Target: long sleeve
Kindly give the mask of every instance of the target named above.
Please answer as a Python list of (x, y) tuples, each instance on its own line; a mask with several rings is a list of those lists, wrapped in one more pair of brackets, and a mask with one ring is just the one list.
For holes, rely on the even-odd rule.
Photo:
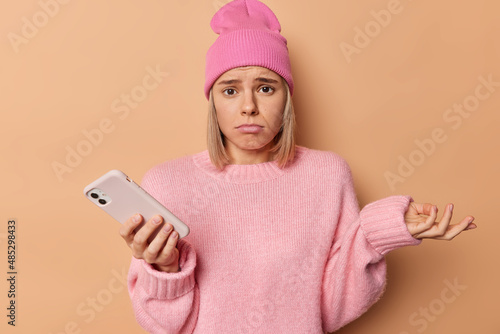
[[(197, 267), (197, 255), (194, 247), (184, 239), (179, 239), (177, 246), (179, 253), (179, 263), (180, 271), (176, 273), (169, 273), (158, 271), (145, 261), (132, 257), (131, 263), (128, 275), (128, 289), (137, 322), (150, 333), (187, 334), (193, 332), (197, 322), (200, 302), (200, 293), (195, 277), (195, 271)], [(170, 175), (166, 169), (163, 174), (169, 176), (163, 181), (160, 177), (160, 168), (152, 168), (144, 176), (140, 186), (168, 208), (170, 203), (166, 203), (163, 196), (171, 189), (175, 189), (171, 182)], [(169, 199), (174, 197), (168, 193)]]
[(338, 223), (325, 268), (322, 284), (322, 291), (321, 304), (324, 329), (331, 333), (360, 316), (379, 299), (384, 290), (386, 282), (386, 264), (384, 256), (390, 251), (399, 247), (419, 244), (421, 241), (412, 237), (408, 231), (404, 221), (404, 215), (412, 198), (408, 196), (391, 196), (368, 204), (360, 212), (358, 202), (355, 193), (350, 169), (346, 163), (343, 166), (343, 183), (341, 187), (341, 199)]
[(167, 273), (158, 271), (143, 260), (132, 258), (128, 276), (128, 289), (137, 322), (150, 333), (192, 333), (196, 324), (199, 307), (199, 291), (195, 281), (194, 272), (196, 265), (196, 255), (194, 249), (181, 238), (178, 242), (180, 271), (176, 273)]

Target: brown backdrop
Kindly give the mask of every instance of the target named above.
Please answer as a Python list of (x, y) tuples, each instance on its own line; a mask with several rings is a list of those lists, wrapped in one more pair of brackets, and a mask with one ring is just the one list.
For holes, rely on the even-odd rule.
[[(3, 279), (0, 287), (1, 331), (24, 333), (142, 333), (134, 318), (124, 280), (131, 253), (118, 235), (118, 225), (84, 198), (82, 188), (101, 173), (113, 168), (122, 169), (138, 182), (146, 170), (159, 162), (204, 150), (207, 102), (203, 94), (205, 52), (217, 37), (208, 26), (212, 15), (228, 0), (117, 1), (22, 0), (3, 5), (0, 14), (1, 55), (0, 70), (2, 125), (0, 145), (2, 176), (0, 246)], [(473, 214), (479, 229), (465, 233), (451, 242), (425, 240), (420, 246), (396, 250), (388, 255), (388, 287), (383, 299), (359, 319), (338, 332), (343, 334), (500, 333), (498, 310), (500, 272), (497, 265), (499, 224), (496, 216), (499, 162), (500, 76), (499, 3), (493, 0), (441, 1), (304, 1), (266, 0), (266, 4), (276, 13), (288, 42), (296, 87), (294, 98), (299, 128), (298, 143), (312, 148), (335, 151), (345, 157), (351, 166), (361, 206), (391, 194), (411, 194), (416, 201), (431, 201), (442, 210), (447, 202), (455, 203), (455, 220)], [(16, 220), (16, 327), (7, 325), (9, 309), (8, 220)]]

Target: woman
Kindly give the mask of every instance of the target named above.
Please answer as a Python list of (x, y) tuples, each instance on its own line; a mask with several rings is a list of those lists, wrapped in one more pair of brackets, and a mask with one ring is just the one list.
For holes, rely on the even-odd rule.
[(419, 244), (423, 238), (450, 240), (464, 230), (474, 228), (473, 217), (467, 217), (458, 224), (450, 225), (452, 205), (448, 205), (440, 221), (436, 221), (438, 209), (433, 204), (415, 204), (410, 196), (393, 196), (368, 204), (360, 212), (354, 189), (351, 172), (345, 160), (335, 153), (310, 149), (295, 144), (294, 136), (295, 122), (292, 101), (293, 83), (285, 38), (280, 35), (280, 25), (273, 12), (258, 0), (235, 0), (222, 7), (212, 18), (211, 27), (219, 36), (207, 53), (205, 95), (209, 101), (208, 149), (199, 153), (165, 162), (148, 170), (141, 185), (190, 227), (192, 233), (180, 240), (168, 221), (150, 244), (147, 239), (162, 223), (161, 217), (154, 217), (136, 232), (135, 228), (143, 221), (139, 215), (132, 217), (121, 227), (120, 233), (132, 250), (133, 255), (128, 279), (129, 291), (137, 320), (142, 327), (153, 333), (318, 333), (334, 331), (363, 314), (382, 294), (385, 284), (386, 266), (384, 255), (395, 248)]

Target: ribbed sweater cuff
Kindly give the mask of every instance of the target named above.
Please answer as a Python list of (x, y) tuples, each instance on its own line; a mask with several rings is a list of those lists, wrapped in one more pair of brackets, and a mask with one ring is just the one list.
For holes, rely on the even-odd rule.
[(360, 212), (361, 226), (369, 243), (380, 253), (384, 255), (393, 250), (400, 247), (420, 244), (421, 240), (414, 238), (409, 232), (405, 222), (404, 217), (409, 205), (413, 200), (410, 196), (395, 195), (371, 203), (365, 206)]
[(153, 298), (162, 299), (172, 299), (177, 298), (189, 292), (194, 288), (195, 282), (194, 272), (196, 265), (196, 253), (190, 244), (181, 239), (177, 242), (177, 247), (179, 251), (179, 261), (180, 271), (175, 273), (162, 272), (155, 269), (149, 264), (143, 260), (141, 261), (143, 265), (144, 270), (139, 273), (137, 284), (145, 289), (146, 293)]

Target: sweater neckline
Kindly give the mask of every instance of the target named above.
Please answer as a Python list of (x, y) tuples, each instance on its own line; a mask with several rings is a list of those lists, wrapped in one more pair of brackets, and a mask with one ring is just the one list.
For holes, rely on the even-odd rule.
[(237, 183), (241, 184), (246, 183), (255, 183), (273, 179), (279, 177), (287, 172), (291, 168), (297, 164), (303, 157), (307, 153), (308, 149), (303, 146), (295, 145), (295, 156), (293, 161), (284, 168), (280, 168), (276, 161), (271, 161), (253, 164), (234, 164), (226, 165), (221, 171), (212, 163), (207, 149), (192, 156), (194, 164), (200, 169), (211, 176), (217, 179), (232, 183)]

